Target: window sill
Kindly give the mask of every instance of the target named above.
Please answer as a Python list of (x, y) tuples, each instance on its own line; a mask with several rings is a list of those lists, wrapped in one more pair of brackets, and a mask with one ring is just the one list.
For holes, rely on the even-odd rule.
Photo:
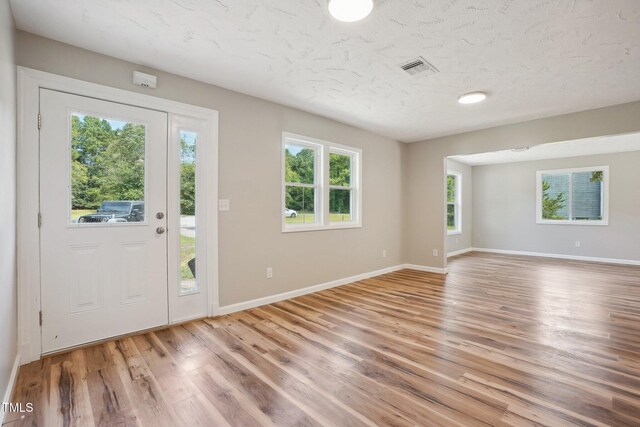
[(459, 235), (463, 234), (462, 231), (449, 231), (448, 229), (447, 234), (448, 235)]
[(326, 226), (322, 225), (308, 226), (292, 226), (282, 228), (282, 233), (310, 232), (315, 231), (335, 230), (340, 229), (349, 229), (362, 228), (362, 224), (357, 223), (335, 224), (336, 223)]
[(564, 221), (566, 220), (550, 221), (538, 220), (535, 224), (542, 225), (570, 225), (574, 226), (578, 225), (585, 226), (609, 226), (608, 221), (602, 220), (604, 221), (582, 221), (578, 220), (574, 221)]

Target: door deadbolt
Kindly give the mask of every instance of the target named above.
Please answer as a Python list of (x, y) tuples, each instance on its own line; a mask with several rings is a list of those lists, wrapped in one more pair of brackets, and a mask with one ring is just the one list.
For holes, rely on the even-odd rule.
[(156, 214), (156, 218), (158, 219), (162, 219), (164, 218), (164, 214), (163, 212), (159, 212)]
[(158, 227), (156, 230), (157, 234), (163, 234), (165, 232), (165, 228), (163, 227)]

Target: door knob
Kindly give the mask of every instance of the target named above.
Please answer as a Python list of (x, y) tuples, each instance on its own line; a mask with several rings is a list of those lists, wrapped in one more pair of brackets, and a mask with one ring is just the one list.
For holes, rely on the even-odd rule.
[(163, 227), (158, 227), (156, 230), (157, 234), (163, 234), (165, 232), (165, 228)]
[(156, 214), (156, 218), (158, 219), (162, 219), (164, 218), (164, 214), (163, 212), (159, 212)]

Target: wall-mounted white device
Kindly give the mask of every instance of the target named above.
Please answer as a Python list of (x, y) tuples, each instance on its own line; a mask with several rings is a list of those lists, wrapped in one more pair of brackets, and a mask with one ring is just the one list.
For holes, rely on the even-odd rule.
[(138, 71), (134, 71), (133, 76), (133, 84), (141, 87), (155, 89), (157, 85), (157, 78), (156, 76), (144, 73)]

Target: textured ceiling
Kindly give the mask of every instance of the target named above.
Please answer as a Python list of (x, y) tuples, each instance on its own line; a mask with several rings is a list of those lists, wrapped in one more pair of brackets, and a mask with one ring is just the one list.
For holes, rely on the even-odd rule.
[(506, 150), (468, 155), (451, 156), (450, 159), (473, 166), (520, 162), (537, 160), (563, 158), (614, 153), (640, 151), (640, 133), (582, 139), (563, 142), (544, 144), (531, 147), (526, 151), (518, 151)]
[[(640, 0), (375, 0), (374, 12), (362, 22), (351, 24), (337, 22), (329, 16), (324, 0), (11, 0), (18, 28), (70, 44), (313, 112), (407, 142), (514, 122), (640, 100)], [(410, 76), (397, 66), (417, 56), (423, 56), (439, 70), (439, 74)], [(491, 95), (484, 104), (462, 106), (456, 103), (459, 94), (479, 89)]]

